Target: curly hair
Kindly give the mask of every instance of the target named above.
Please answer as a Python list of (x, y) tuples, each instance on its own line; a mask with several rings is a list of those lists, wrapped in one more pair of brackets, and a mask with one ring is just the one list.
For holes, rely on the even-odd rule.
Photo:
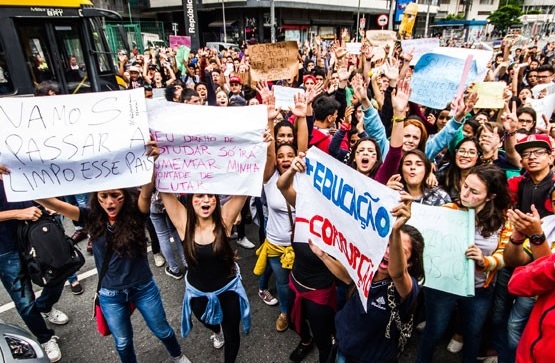
[[(118, 214), (116, 223), (111, 226), (113, 233), (113, 237), (111, 242), (113, 251), (120, 256), (126, 255), (133, 258), (147, 253), (147, 240), (145, 232), (145, 217), (137, 210), (138, 191), (135, 189), (117, 189), (124, 194), (124, 199), (122, 207)], [(109, 222), (108, 215), (99, 203), (98, 196), (98, 192), (90, 193), (90, 214), (88, 220), (85, 221), (85, 228), (88, 232), (93, 243), (102, 236), (106, 236), (107, 232), (107, 225)]]
[[(233, 273), (234, 265), (236, 258), (235, 254), (230, 245), (229, 238), (226, 233), (226, 229), (223, 221), (221, 212), (220, 199), (218, 195), (215, 195), (216, 201), (216, 206), (214, 211), (211, 216), (214, 226), (215, 241), (212, 245), (214, 254), (222, 256), (224, 261), (228, 265), (230, 275)], [(197, 266), (198, 262), (196, 257), (195, 244), (195, 232), (198, 221), (198, 217), (193, 207), (192, 200), (193, 195), (189, 194), (184, 199), (187, 216), (187, 223), (185, 231), (185, 237), (183, 242), (184, 254), (189, 265), (193, 266)]]

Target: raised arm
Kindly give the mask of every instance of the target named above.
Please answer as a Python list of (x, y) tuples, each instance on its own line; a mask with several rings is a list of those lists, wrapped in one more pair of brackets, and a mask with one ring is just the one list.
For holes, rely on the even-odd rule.
[(299, 152), (297, 157), (293, 161), (290, 168), (284, 173), (280, 176), (277, 182), (277, 186), (289, 204), (295, 207), (296, 203), (296, 191), (293, 185), (294, 175), (298, 172), (305, 172), (306, 168), (305, 161), (304, 159), (305, 155), (303, 152)]
[(392, 209), (392, 215), (396, 218), (389, 241), (389, 257), (388, 272), (393, 281), (396, 289), (402, 299), (406, 298), (412, 289), (412, 279), (408, 271), (408, 267), (401, 236), (401, 227), (410, 219), (412, 198), (408, 193), (402, 192), (401, 197), (401, 204)]
[(352, 280), (348, 273), (347, 269), (337, 260), (333, 258), (316, 246), (309, 237), (308, 242), (309, 246), (314, 254), (323, 262), (331, 273), (337, 278), (343, 282), (348, 285), (352, 283)]
[(54, 198), (47, 198), (34, 200), (39, 204), (46, 208), (54, 211), (74, 221), (78, 221), (80, 216), (79, 207), (73, 205), (69, 203), (65, 202), (53, 197)]
[(185, 239), (185, 233), (187, 222), (187, 211), (185, 207), (177, 198), (175, 194), (171, 193), (162, 193), (161, 191), (160, 196), (167, 214), (178, 233), (181, 240)]
[(231, 231), (234, 223), (240, 213), (247, 198), (246, 196), (239, 196), (237, 195), (232, 197), (229, 201), (224, 204), (222, 208), (222, 217), (226, 230), (227, 237), (231, 235)]

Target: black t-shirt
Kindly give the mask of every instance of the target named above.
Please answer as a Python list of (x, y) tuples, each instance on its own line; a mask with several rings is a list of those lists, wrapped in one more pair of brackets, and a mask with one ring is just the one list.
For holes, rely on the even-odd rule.
[(189, 265), (187, 279), (190, 284), (197, 289), (204, 292), (210, 292), (219, 290), (230, 282), (235, 276), (234, 265), (233, 261), (227, 261), (220, 255), (215, 254), (213, 250), (214, 243), (206, 245), (202, 245), (195, 243), (196, 265), (188, 261)]
[[(398, 350), (397, 346), (400, 334), (396, 327), (395, 322), (391, 324), (390, 339), (385, 337), (385, 331), (392, 311), (388, 305), (387, 289), (391, 279), (372, 283), (367, 302), (367, 311), (365, 312), (361, 301), (356, 290), (341, 310), (336, 313), (336, 335), (340, 351), (348, 358), (356, 361), (374, 363), (391, 361), (397, 358)], [(400, 320), (404, 323), (408, 320), (408, 316), (417, 297), (419, 288), (416, 279), (412, 277), (412, 290), (404, 301), (399, 304)], [(400, 298), (395, 291), (398, 300)]]
[[(132, 257), (126, 254), (120, 256), (115, 252), (112, 254), (106, 274), (103, 278), (101, 287), (112, 290), (121, 290), (137, 286), (146, 283), (152, 279), (152, 274), (148, 262), (147, 255), (137, 251), (136, 257)], [(92, 241), (94, 260), (97, 269), (100, 273), (106, 249), (106, 236), (104, 235)], [(80, 216), (79, 223), (84, 224), (90, 215), (90, 209), (86, 208), (79, 208)], [(107, 229), (105, 233), (111, 233)]]
[[(0, 222), (0, 254), (4, 254), (13, 251), (17, 251), (16, 238), (17, 240), (17, 228), (20, 221), (16, 220), (8, 220)], [(28, 208), (33, 206), (33, 202), (8, 202), (4, 189), (4, 184), (2, 180), (0, 180), (0, 211), (5, 211)]]
[(295, 253), (295, 260), (293, 265), (292, 272), (296, 280), (303, 285), (315, 289), (324, 289), (329, 287), (333, 284), (335, 280), (334, 276), (325, 265), (312, 251), (307, 243), (293, 242), (292, 246)]

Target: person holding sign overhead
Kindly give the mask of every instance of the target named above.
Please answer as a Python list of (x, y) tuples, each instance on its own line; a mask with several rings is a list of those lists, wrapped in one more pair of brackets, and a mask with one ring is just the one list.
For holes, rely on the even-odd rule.
[[(289, 357), (295, 363), (301, 362), (316, 345), (319, 352), (319, 363), (326, 363), (332, 349), (332, 342), (335, 331), (334, 319), (337, 303), (337, 291), (334, 277), (323, 262), (311, 251), (307, 243), (293, 240), (292, 245), (295, 255), (295, 260), (289, 276), (289, 302), (288, 309), (290, 316), (290, 325), (300, 336), (301, 340)], [(293, 159), (290, 166), (278, 179), (277, 185), (286, 200), (293, 208), (296, 204), (297, 194), (294, 181), (296, 173), (305, 172), (306, 168), (303, 152), (299, 152), (298, 156)]]
[[(280, 314), (276, 321), (276, 330), (281, 333), (288, 329), (288, 299), (289, 291), (288, 287), (289, 275), (294, 259), (294, 253), (291, 244), (294, 237), (294, 230), (295, 210), (284, 198), (277, 187), (277, 180), (290, 166), (297, 153), (295, 146), (290, 142), (283, 142), (276, 144), (272, 141), (268, 146), (267, 158), (264, 173), (264, 188), (268, 209), (268, 218), (266, 228), (266, 238), (261, 246), (257, 251), (258, 259), (254, 271), (255, 275), (263, 275), (268, 264), (275, 276), (279, 300)], [(307, 106), (304, 94), (301, 93), (294, 95), (295, 107), (292, 111), (297, 118), (298, 135), (306, 135), (307, 131), (306, 120), (306, 110)], [(265, 102), (268, 106), (268, 127), (271, 131), (271, 125), (277, 112), (274, 105), (274, 96), (270, 96)], [(262, 276), (259, 287), (259, 294), (268, 305), (264, 295), (269, 293), (267, 289), (267, 279)], [(302, 151), (306, 151), (306, 142), (301, 142)], [(293, 141), (293, 134), (290, 139)]]
[[(225, 363), (235, 362), (240, 346), (239, 324), (242, 320), (244, 332), (248, 334), (250, 330), (250, 307), (246, 292), (242, 284), (240, 270), (230, 243), (231, 230), (246, 200), (246, 196), (234, 195), (221, 207), (219, 195), (203, 193), (186, 195), (185, 205), (181, 203), (173, 193), (159, 193), (167, 213), (183, 244), (188, 270), (185, 276), (186, 286), (183, 304), (183, 311), (181, 327), (183, 336), (187, 336), (191, 329), (191, 311), (209, 329), (214, 333), (211, 338), (216, 349), (222, 348), (225, 343), (224, 358)], [(265, 133), (266, 142), (270, 142), (270, 132)]]
[[(412, 197), (405, 192), (401, 192), (400, 203), (391, 212), (396, 219), (394, 223), (386, 252), (373, 279), (366, 308), (362, 304), (359, 295), (355, 292), (351, 294), (344, 307), (338, 311), (335, 319), (337, 346), (337, 362), (397, 362), (398, 357), (411, 333), (412, 327), (412, 314), (414, 310), (419, 290), (418, 280), (424, 278), (423, 254), (424, 240), (419, 231), (406, 223), (410, 218)], [(309, 240), (310, 248), (335, 276), (347, 284), (353, 283), (345, 267), (338, 261), (328, 255)]]
[[(101, 309), (114, 339), (116, 350), (122, 362), (129, 363), (137, 362), (133, 341), (133, 331), (131, 320), (130, 302), (134, 304), (155, 336), (163, 343), (175, 363), (190, 363), (189, 359), (183, 354), (174, 331), (167, 320), (158, 286), (153, 278), (147, 258), (147, 240), (145, 234), (145, 224), (150, 205), (153, 182), (142, 186), (138, 195), (135, 189), (119, 189), (105, 190), (92, 193), (90, 197), (90, 206), (86, 208), (78, 207), (55, 198), (38, 199), (38, 203), (67, 217), (83, 223), (91, 237), (96, 267), (100, 272), (107, 263), (98, 293)], [(154, 142), (148, 142), (147, 156), (157, 157), (159, 152)]]
[(502, 232), (505, 222), (505, 211), (510, 207), (510, 199), (508, 195), (507, 180), (504, 172), (495, 165), (482, 165), (471, 169), (461, 186), (459, 202), (455, 204), (448, 204), (444, 207), (467, 210), (472, 208), (475, 212), (475, 242), (466, 249), (466, 257), (474, 261), (476, 270), (474, 280), (475, 292), (474, 296), (460, 296), (450, 293), (426, 287), (424, 289), (425, 297), (426, 325), (418, 347), (417, 362), (424, 363), (433, 362), (434, 351), (446, 330), (451, 316), (457, 305), (461, 316), (464, 343), (462, 362), (467, 363), (475, 363), (480, 347), (481, 332), (492, 302), (493, 292), (493, 287), (486, 285), (489, 271), (486, 266), (486, 257), (492, 255), (498, 246), (504, 246), (507, 241), (502, 240), (507, 234)]

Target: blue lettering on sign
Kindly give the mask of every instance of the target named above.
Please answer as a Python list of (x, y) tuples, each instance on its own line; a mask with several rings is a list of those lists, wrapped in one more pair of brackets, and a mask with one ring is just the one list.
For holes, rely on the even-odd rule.
[[(382, 238), (388, 235), (391, 227), (391, 222), (386, 208), (378, 205), (380, 198), (372, 196), (367, 190), (361, 194), (356, 191), (354, 187), (348, 184), (342, 177), (335, 175), (333, 171), (318, 161), (314, 166), (309, 158), (305, 158), (306, 164), (306, 173), (313, 178), (313, 185), (323, 196), (360, 223), (362, 229), (366, 229), (369, 225)], [(374, 214), (373, 208), (377, 208)]]

